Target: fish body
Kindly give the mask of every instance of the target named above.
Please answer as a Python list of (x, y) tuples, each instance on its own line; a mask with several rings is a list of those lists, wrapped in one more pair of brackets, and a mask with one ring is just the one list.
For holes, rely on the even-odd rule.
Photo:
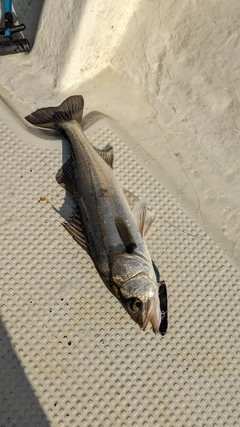
[(159, 295), (159, 285), (149, 251), (144, 238), (154, 219), (154, 215), (148, 211), (145, 201), (139, 201), (132, 211), (129, 205), (124, 193), (112, 169), (113, 161), (113, 148), (108, 146), (103, 150), (96, 149), (88, 140), (82, 130), (81, 124), (83, 109), (83, 98), (79, 96), (72, 96), (66, 100), (58, 107), (41, 108), (26, 118), (32, 124), (41, 127), (53, 128), (62, 133), (69, 143), (71, 157), (59, 171), (56, 177), (57, 181), (72, 195), (76, 203), (76, 209), (70, 220), (64, 223), (65, 228), (86, 251), (90, 255), (101, 278), (107, 287), (119, 300), (135, 322), (144, 330), (150, 320), (154, 332), (159, 332), (160, 328), (161, 318)]

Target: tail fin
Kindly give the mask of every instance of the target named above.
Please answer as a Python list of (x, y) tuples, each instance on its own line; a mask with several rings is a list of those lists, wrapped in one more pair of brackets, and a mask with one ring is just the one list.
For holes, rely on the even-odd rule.
[(25, 118), (27, 121), (36, 126), (54, 129), (56, 128), (58, 123), (66, 122), (67, 121), (76, 120), (81, 123), (82, 119), (84, 104), (84, 98), (80, 95), (74, 95), (76, 96), (71, 96), (64, 101), (61, 105), (57, 107), (53, 107), (43, 108), (37, 110), (30, 115)]

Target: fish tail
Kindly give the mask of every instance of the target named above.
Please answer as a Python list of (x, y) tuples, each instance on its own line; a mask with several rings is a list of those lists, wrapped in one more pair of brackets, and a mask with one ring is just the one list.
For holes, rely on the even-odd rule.
[(33, 125), (39, 127), (43, 127), (53, 129), (57, 129), (60, 123), (67, 122), (72, 120), (76, 120), (81, 124), (82, 119), (84, 104), (84, 98), (80, 95), (75, 95), (69, 97), (58, 106), (54, 107), (41, 108), (24, 118)]

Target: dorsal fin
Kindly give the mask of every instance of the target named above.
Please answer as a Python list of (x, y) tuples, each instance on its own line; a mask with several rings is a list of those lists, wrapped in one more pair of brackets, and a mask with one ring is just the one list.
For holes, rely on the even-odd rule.
[(115, 222), (119, 235), (128, 253), (132, 253), (133, 251), (136, 247), (137, 246), (133, 236), (132, 235), (132, 234), (129, 227), (125, 221), (125, 220), (119, 217), (116, 217)]
[(138, 202), (137, 202), (132, 211), (136, 222), (137, 227), (140, 233), (144, 238), (148, 232), (149, 231), (151, 226), (155, 219), (155, 215), (149, 210), (148, 210), (146, 202), (143, 198)]
[(125, 188), (122, 188), (125, 196), (131, 209), (133, 209), (133, 208), (135, 205), (139, 200), (139, 198), (129, 190)]
[(97, 153), (104, 159), (106, 163), (110, 165), (111, 168), (113, 168), (114, 152), (113, 147), (109, 144), (103, 149), (99, 149), (95, 147), (94, 147)]

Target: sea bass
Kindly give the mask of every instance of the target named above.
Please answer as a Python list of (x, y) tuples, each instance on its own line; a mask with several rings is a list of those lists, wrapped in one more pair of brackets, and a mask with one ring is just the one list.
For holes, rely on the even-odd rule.
[(166, 313), (161, 313), (159, 295), (159, 286), (165, 286), (159, 280), (159, 273), (152, 261), (144, 239), (154, 220), (154, 215), (148, 210), (144, 200), (138, 201), (132, 211), (113, 171), (113, 148), (109, 146), (102, 150), (94, 147), (88, 140), (82, 130), (81, 125), (84, 103), (82, 95), (68, 97), (60, 106), (56, 107), (41, 108), (26, 117), (27, 121), (36, 126), (58, 130), (67, 140), (70, 148), (71, 156), (56, 175), (57, 182), (67, 190), (73, 197), (76, 204), (76, 209), (69, 221), (62, 225), (90, 256), (102, 280), (110, 291), (121, 303), (133, 320), (144, 330), (150, 321), (155, 334), (160, 331), (163, 335), (166, 331), (166, 325), (160, 328), (161, 318), (166, 320)]

